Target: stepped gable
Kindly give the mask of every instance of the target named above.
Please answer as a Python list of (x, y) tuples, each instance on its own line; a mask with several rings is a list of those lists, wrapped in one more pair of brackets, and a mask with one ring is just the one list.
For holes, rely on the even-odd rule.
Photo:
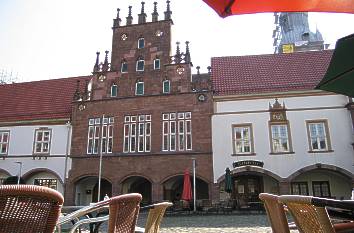
[(330, 62), (333, 50), (323, 50), (319, 51), (302, 52), (285, 54), (275, 54), (223, 57), (215, 57), (211, 59), (212, 68), (212, 72), (211, 76), (215, 94), (220, 96), (227, 95), (259, 94), (277, 92), (299, 91), (312, 90), (320, 81), (324, 75)]
[(38, 81), (0, 85), (0, 122), (12, 122), (32, 120), (42, 120), (57, 119), (70, 118), (73, 98), (73, 96), (77, 88), (77, 81), (80, 80), (80, 90), (84, 90), (86, 81), (89, 81), (90, 76), (80, 76), (82, 77), (77, 77), (57, 79)]

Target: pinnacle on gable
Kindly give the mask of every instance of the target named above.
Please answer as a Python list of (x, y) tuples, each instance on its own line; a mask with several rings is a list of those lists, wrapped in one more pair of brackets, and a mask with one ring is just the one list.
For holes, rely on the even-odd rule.
[[(138, 24), (142, 24), (146, 23), (147, 14), (145, 12), (145, 3), (143, 0), (141, 3), (141, 10), (139, 14), (138, 15)], [(158, 2), (156, 0), (153, 4), (153, 5), (152, 20), (151, 22), (158, 22), (158, 18), (159, 14), (157, 10), (157, 6)], [(170, 1), (168, 0), (166, 1), (167, 5), (166, 10), (164, 13), (164, 20), (171, 20), (172, 10), (171, 12), (170, 5)], [(128, 6), (128, 15), (126, 18), (126, 26), (133, 25), (132, 6)], [(113, 29), (121, 26), (120, 10), (118, 7), (117, 11), (117, 15), (113, 23)]]
[(171, 18), (172, 11), (170, 9), (170, 1), (168, 0), (166, 1), (167, 5), (167, 10), (164, 12), (165, 16), (165, 20), (170, 20)]
[(99, 62), (99, 58), (100, 52), (96, 52), (96, 60), (93, 70), (93, 72), (98, 72), (100, 69)]
[(190, 64), (192, 67), (193, 65), (191, 59), (189, 47), (189, 41), (187, 41), (185, 42), (186, 46), (186, 50), (185, 52), (181, 52), (180, 49), (180, 42), (176, 42), (176, 54), (170, 57), (171, 61), (170, 60), (171, 64), (179, 64), (183, 63)]
[(129, 10), (128, 17), (126, 17), (126, 25), (131, 25), (133, 20), (132, 13), (132, 6), (129, 6)]
[(116, 19), (114, 19), (113, 27), (116, 28), (114, 27), (119, 27), (121, 22), (121, 18), (119, 16), (120, 9), (118, 7), (117, 10), (117, 15)]
[(190, 53), (189, 48), (189, 41), (187, 41), (185, 42), (186, 46), (185, 59), (186, 64), (187, 63), (190, 63), (191, 61)]
[(152, 22), (157, 22), (158, 20), (158, 15), (159, 15), (157, 11), (157, 2), (154, 2), (154, 10), (152, 14)]
[(144, 11), (144, 8), (145, 2), (141, 2), (141, 12), (138, 16), (138, 24), (146, 23), (146, 16), (147, 16)]

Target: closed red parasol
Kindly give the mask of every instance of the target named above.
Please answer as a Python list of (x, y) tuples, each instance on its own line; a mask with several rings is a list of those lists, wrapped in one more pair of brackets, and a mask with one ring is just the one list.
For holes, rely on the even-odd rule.
[(349, 13), (354, 13), (354, 0), (202, 0), (206, 3), (218, 13), (222, 17), (226, 17), (231, 15), (246, 14), (254, 13), (271, 12), (326, 12)]
[(184, 200), (188, 201), (192, 200), (192, 189), (191, 185), (190, 178), (189, 170), (187, 168), (184, 173), (184, 177), (183, 190), (181, 199)]

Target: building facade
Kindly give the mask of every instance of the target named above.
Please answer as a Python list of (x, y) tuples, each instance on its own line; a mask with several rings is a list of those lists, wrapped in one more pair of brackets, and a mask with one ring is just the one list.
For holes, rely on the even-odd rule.
[(258, 194), (262, 192), (281, 194), (298, 194), (337, 198), (350, 198), (354, 175), (353, 126), (348, 105), (352, 106), (352, 100), (345, 96), (313, 90), (314, 86), (322, 79), (333, 52), (329, 50), (298, 53), (212, 58), (212, 79), (215, 90), (214, 101), (214, 113), (212, 121), (213, 143), (213, 159), (214, 181), (220, 188), (220, 199), (230, 196), (224, 190), (225, 169), (230, 168), (232, 176), (232, 186), (231, 199), (235, 200), (234, 204), (238, 206), (247, 206), (258, 200)]
[(85, 77), (73, 78), (51, 80), (13, 84), (6, 84), (0, 85), (0, 104), (1, 108), (0, 115), (0, 175), (1, 183), (5, 181), (7, 178), (12, 177), (15, 182), (19, 175), (22, 177), (21, 183), (36, 184), (50, 187), (64, 193), (64, 182), (71, 165), (71, 160), (69, 156), (71, 137), (71, 129), (70, 118), (71, 112), (72, 94), (77, 87), (77, 80), (85, 80)]
[[(112, 53), (110, 58), (107, 50), (102, 63), (98, 53), (91, 78), (83, 91), (75, 93), (75, 101), (72, 111), (72, 145), (71, 149), (72, 167), (69, 174), (65, 196), (66, 204), (84, 205), (102, 198), (106, 194), (110, 196), (131, 192), (138, 192), (142, 194), (144, 204), (165, 200), (180, 200), (182, 192), (184, 170), (192, 170), (192, 160), (195, 159), (197, 164), (196, 175), (197, 199), (212, 199), (212, 163), (211, 130), (212, 101), (209, 74), (191, 74), (192, 65), (188, 41), (182, 53), (178, 42), (175, 55), (171, 56), (171, 38), (172, 14), (168, 1), (163, 20), (159, 20), (155, 4), (152, 20), (148, 22), (143, 2), (137, 23), (133, 23), (131, 6), (124, 26), (121, 21), (119, 8), (113, 27)], [(100, 166), (102, 179), (100, 185), (98, 179)]]

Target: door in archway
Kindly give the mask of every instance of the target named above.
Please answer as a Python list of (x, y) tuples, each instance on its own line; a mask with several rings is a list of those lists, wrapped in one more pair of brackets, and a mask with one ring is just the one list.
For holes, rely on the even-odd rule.
[(234, 197), (237, 201), (237, 205), (241, 207), (243, 206), (247, 206), (249, 202), (259, 202), (258, 195), (262, 192), (263, 188), (263, 179), (261, 176), (249, 175), (241, 175), (243, 176), (238, 176), (234, 178), (234, 191), (235, 189)]

